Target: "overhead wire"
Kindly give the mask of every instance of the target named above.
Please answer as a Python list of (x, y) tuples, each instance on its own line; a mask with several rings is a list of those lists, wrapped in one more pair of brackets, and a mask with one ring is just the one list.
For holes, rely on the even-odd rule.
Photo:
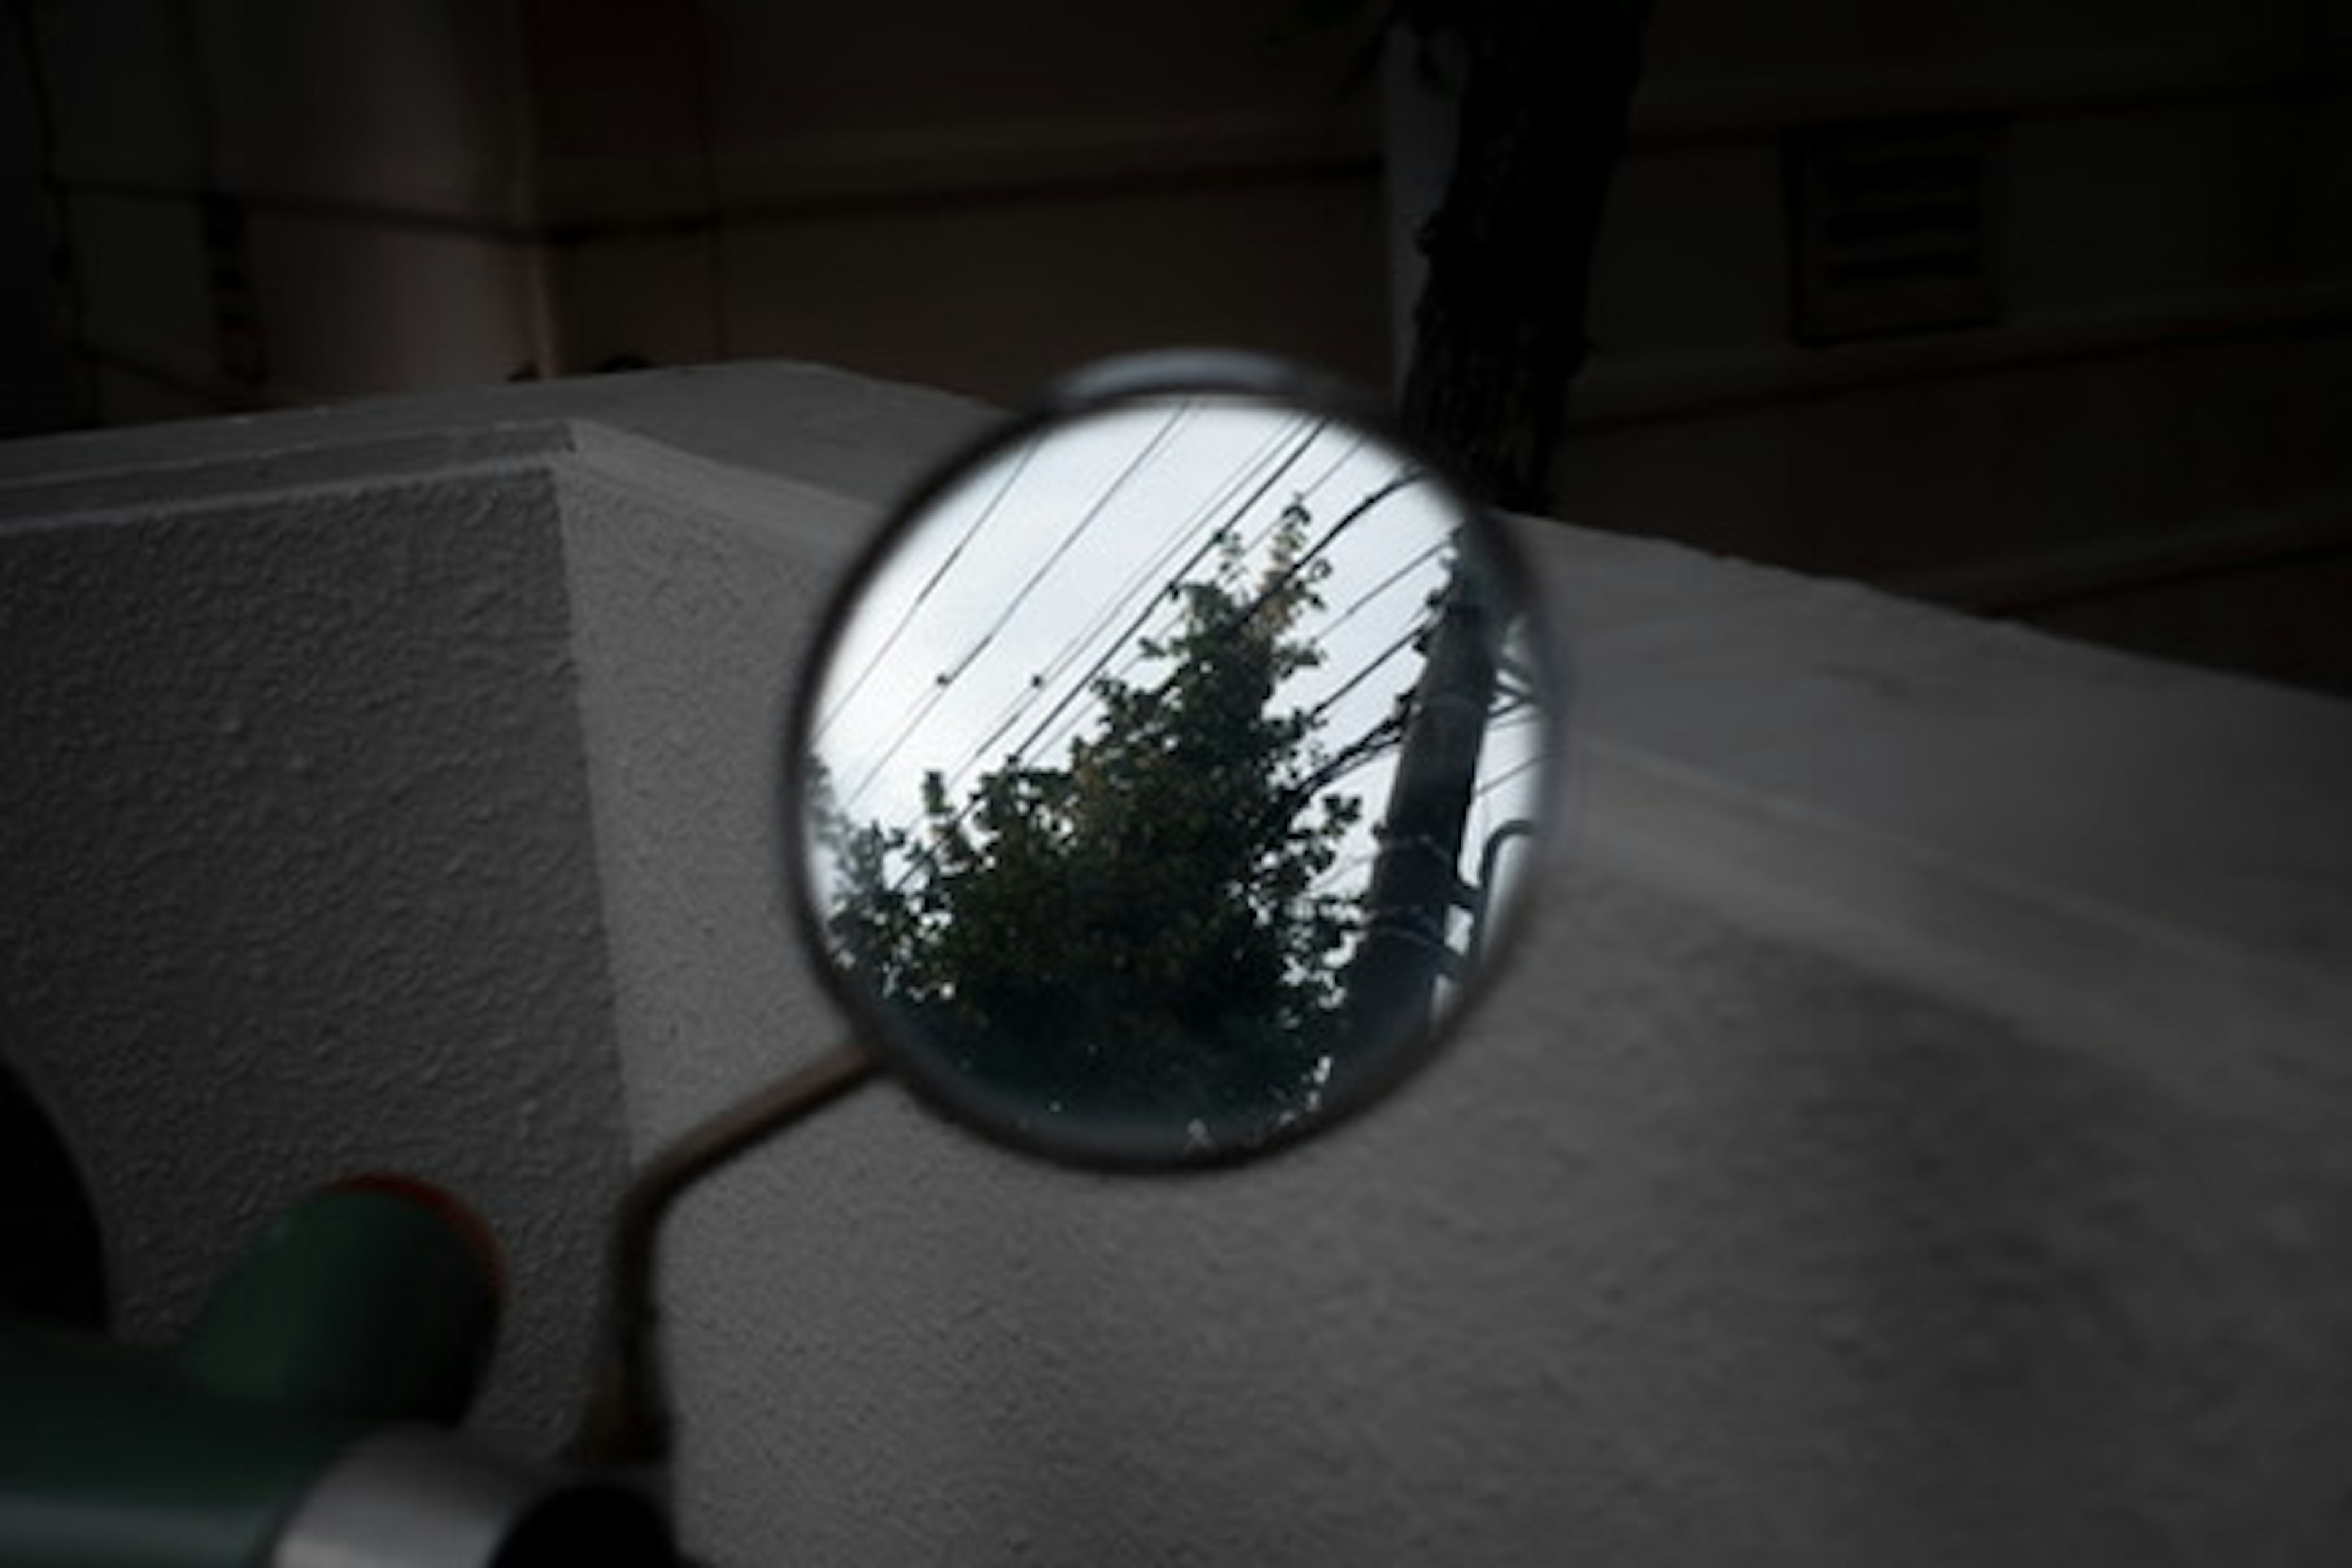
[(1159, 453), (1190, 414), (1192, 406), (1189, 402), (1180, 405), (1148, 442), (1118, 471), (1108, 485), (1087, 508), (1076, 524), (1062, 537), (1044, 561), (1029, 574), (1019, 590), (1002, 608), (965, 655), (946, 673), (945, 679), (950, 685), (993, 640), (1043, 580), (1108, 510), (1110, 503)]
[[(1367, 763), (1385, 746), (1401, 741), (1410, 694), (1401, 694), (1395, 711), (1367, 734), (1334, 754), (1302, 783), (1307, 795)], [(1301, 556), (1288, 564), (1253, 601), (1244, 616), (1252, 615), (1314, 558), (1325, 551), (1349, 528), (1390, 496), (1424, 476), (1406, 468), (1367, 493)], [(1433, 609), (1335, 690), (1326, 695), (1308, 715), (1318, 721), (1332, 707), (1397, 654), (1425, 637), (1434, 623)], [(1014, 752), (1010, 762), (1017, 765), (1053, 728), (1055, 719), (1080, 695), (1090, 689), (1108, 658), (1097, 660), (1086, 678), (1063, 697), (1045, 722)], [(1351, 614), (1448, 545), (1452, 539), (1438, 541), (1356, 601), (1348, 614)], [(1136, 636), (1160, 599), (1156, 596), (1152, 605), (1106, 652), (1106, 656)], [(1171, 595), (1201, 556), (1197, 552), (1167, 586)], [(1261, 485), (1235, 520), (1261, 499), (1271, 484)], [(1295, 461), (1311, 445), (1318, 428), (1286, 463)], [(1128, 660), (1128, 668), (1142, 657), (1139, 646)], [(1075, 726), (1078, 714), (1072, 710), (1069, 722)], [(1326, 479), (1339, 468), (1337, 464), (1326, 471)], [(1305, 803), (1301, 795), (1293, 812)]]
[[(915, 703), (913, 711), (856, 786), (842, 797), (841, 809), (846, 812), (862, 796), (977, 658), (990, 645), (1036, 587), (1104, 512), (1116, 496), (1150, 463), (1189, 415), (1192, 404), (1181, 404), (1149, 440), (1122, 467), (1043, 562), (1028, 573), (1021, 586), (961, 657), (934, 679), (931, 688)], [(945, 564), (928, 580), (919, 596), (927, 596), (944, 574)], [(957, 554), (977, 528), (972, 529), (951, 554)], [(1009, 484), (993, 500), (1001, 500)]]
[[(1053, 722), (1081, 695), (1086, 692), (1121, 647), (1139, 635), (1165, 596), (1179, 594), (1184, 581), (1214, 545), (1219, 535), (1213, 533), (1191, 553), (1161, 589), (1127, 626), (1014, 751), (1014, 759), (1024, 759)], [(1236, 521), (1255, 507), (1279, 479), (1300, 458), (1326, 425), (1318, 420), (1295, 449), (1261, 480), (1233, 515)]]
[(1345, 624), (1372, 601), (1447, 548), (1453, 542), (1449, 537), (1435, 542), (1397, 568), (1371, 588), (1365, 591), (1324, 629), (1327, 636)]
[(1311, 884), (1307, 890), (1310, 897), (1323, 895), (1336, 883), (1361, 868), (1371, 866), (1378, 859), (1379, 850), (1375, 848), (1355, 854), (1338, 860)]
[(1426, 477), (1418, 469), (1405, 468), (1366, 494), (1347, 511), (1306, 551), (1289, 563), (1262, 589), (1244, 611), (1244, 619), (1254, 618), (1265, 605), (1284, 591), (1345, 531), (1395, 492)]
[(821, 721), (811, 744), (820, 743), (834, 723), (895, 647), (911, 621), (981, 530), (989, 521), (1038, 450), (1041, 441), (1034, 439), (1024, 445), (1008, 467), (1003, 478), (964, 531), (908, 602), (885, 638), (846, 689), (841, 693)]
[(1231, 567), (1219, 573), (1220, 584), (1231, 582), (1241, 563), (1256, 554), (1281, 526), (1295, 516), (1302, 521), (1312, 519), (1307, 504), (1367, 443), (1368, 437), (1360, 431), (1314, 481), (1295, 494), (1292, 502), (1285, 507), (1251, 539)]
[[(1097, 615), (1030, 679), (983, 738), (950, 774), (950, 789), (1030, 711), (1172, 554), (1217, 519), (1219, 506), (1246, 486), (1250, 492), (1222, 526), (1208, 528), (1182, 562), (1006, 758), (1008, 766), (1020, 766), (1066, 715), (1076, 723), (1079, 700), (1090, 694), (1110, 663), (1125, 650), (1127, 669), (1143, 656), (1142, 633), (1163, 605), (1171, 601), (1211, 550), (1232, 538), (1232, 530), (1314, 446), (1325, 428), (1319, 421), (1271, 469), (1259, 475), (1287, 432), (1279, 432), (1229, 475), (1136, 571)], [(1095, 501), (1075, 528), (955, 664), (938, 677), (918, 710), (848, 799), (860, 795), (1076, 541), (1171, 437), (1180, 416), (1172, 416)], [(1286, 795), (1303, 805), (1316, 792), (1372, 763), (1401, 742), (1410, 697), (1401, 697), (1395, 710), (1310, 771)], [(1374, 507), (1424, 476), (1404, 468), (1364, 494), (1306, 551), (1274, 574), (1244, 612), (1254, 615)], [(1310, 710), (1318, 721), (1430, 628), (1425, 616)], [(1363, 592), (1324, 631), (1343, 625), (1447, 547), (1451, 538), (1432, 543)], [(1363, 443), (1360, 436), (1284, 510), (1286, 517), (1337, 476)], [(959, 806), (945, 831), (959, 828), (977, 801)], [(919, 867), (919, 853), (894, 885), (903, 887)], [(1255, 537), (1260, 546), (1285, 520), (1279, 516)], [(1011, 485), (1011, 475), (983, 511), (993, 511)], [(957, 544), (959, 554), (985, 516)], [(894, 643), (904, 626), (904, 616), (888, 640)]]
[(1482, 798), (1550, 760), (1549, 753), (1539, 752), (1528, 757), (1488, 780), (1479, 784), (1474, 793), (1474, 798)]
[(981, 741), (946, 777), (951, 790), (1044, 696), (1084, 653), (1202, 528), (1215, 524), (1225, 501), (1244, 487), (1273, 456), (1286, 433), (1297, 427), (1296, 420), (1273, 431), (1245, 460), (1203, 495), (1203, 499), (1170, 535), (1166, 542), (1139, 563), (1075, 636), (1016, 692)]
[[(1424, 477), (1418, 470), (1401, 469), (1385, 483), (1367, 493), (1307, 550), (1279, 570), (1254, 597), (1239, 618), (1244, 622), (1255, 616), (1262, 607), (1297, 578), (1297, 574), (1327, 550), (1339, 536), (1390, 495)], [(1283, 520), (1289, 518), (1299, 504), (1296, 500), (1275, 522), (1259, 532), (1251, 549), (1263, 544)], [(1441, 541), (1394, 574), (1401, 577), (1444, 546), (1446, 542)], [(1118, 673), (1122, 675), (1142, 658), (1140, 648), (1129, 656)], [(1349, 456), (1365, 442), (1360, 435), (1350, 447)], [(1324, 474), (1325, 480), (1337, 471), (1339, 465), (1336, 463)], [(1349, 611), (1350, 615), (1372, 595), (1368, 595)], [(1391, 584), (1385, 582), (1373, 591), (1374, 595)], [(1297, 515), (1306, 515), (1301, 509)]]
[(935, 682), (918, 702), (914, 712), (880, 755), (861, 777), (856, 787), (841, 798), (838, 809), (845, 815), (893, 760), (899, 750), (928, 718), (950, 689), (950, 683), (943, 679)]
[[(1021, 766), (1057, 719), (1080, 696), (1087, 692), (1108, 662), (1147, 624), (1164, 595), (1175, 594), (1226, 530), (1220, 528), (1211, 532), (1187, 556), (1136, 616), (1132, 618), (1041, 721), (1007, 757), (1007, 767)], [(1318, 419), (1276, 465), (1251, 487), (1247, 497), (1231, 512), (1226, 528), (1248, 514), (1289, 468), (1309, 449), (1328, 423)], [(953, 815), (943, 829), (953, 832), (967, 816), (973, 802), (967, 800)], [(894, 886), (894, 890), (904, 886), (915, 868), (911, 865)], [(908, 731), (903, 731), (890, 750), (893, 755)], [(1223, 486), (1223, 494), (1230, 495), (1236, 486)], [(1240, 470), (1246, 475), (1251, 466), (1244, 462)], [(988, 744), (1002, 737), (1001, 732), (992, 737)]]
[(1320, 476), (1301, 493), (1301, 500), (1317, 495), (1345, 465), (1367, 445), (1368, 436), (1359, 431)]
[(1424, 617), (1404, 632), (1371, 660), (1362, 666), (1348, 679), (1319, 700), (1308, 712), (1310, 720), (1318, 721), (1335, 704), (1360, 686), (1379, 668), (1395, 656), (1428, 635), (1433, 624), (1433, 617)]

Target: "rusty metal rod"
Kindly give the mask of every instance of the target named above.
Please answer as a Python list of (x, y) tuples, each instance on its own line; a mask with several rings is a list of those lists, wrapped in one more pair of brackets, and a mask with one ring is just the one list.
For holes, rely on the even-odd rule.
[(879, 1062), (855, 1040), (844, 1043), (681, 1134), (637, 1173), (616, 1206), (607, 1258), (608, 1287), (603, 1344), (568, 1457), (576, 1462), (599, 1467), (654, 1467), (668, 1459), (671, 1417), (660, 1376), (656, 1290), (659, 1232), (676, 1199), (702, 1176), (858, 1088), (879, 1071)]

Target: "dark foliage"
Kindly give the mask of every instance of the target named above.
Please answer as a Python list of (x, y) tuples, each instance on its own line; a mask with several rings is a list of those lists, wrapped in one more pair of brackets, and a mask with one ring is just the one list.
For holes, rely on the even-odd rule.
[(1292, 531), (1257, 584), (1186, 584), (1178, 629), (1140, 647), (1156, 683), (1097, 679), (1100, 721), (1055, 764), (1008, 759), (959, 802), (931, 773), (919, 827), (849, 823), (820, 802), (839, 888), (829, 930), (843, 958), (928, 1039), (997, 1089), (1075, 1113), (1227, 1121), (1236, 1111), (1272, 1118), (1310, 1103), (1341, 1011), (1341, 966), (1358, 918), (1354, 900), (1315, 890), (1361, 803), (1312, 788), (1317, 718), (1274, 709), (1277, 686), (1320, 654), (1291, 632), (1313, 598), (1318, 569), (1286, 570), (1299, 544)]

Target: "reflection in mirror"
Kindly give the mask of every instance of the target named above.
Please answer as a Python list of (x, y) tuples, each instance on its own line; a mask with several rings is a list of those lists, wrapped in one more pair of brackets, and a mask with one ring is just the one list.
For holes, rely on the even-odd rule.
[(844, 991), (919, 1089), (984, 1130), (1062, 1157), (1115, 1165), (1224, 1159), (1276, 1142), (1368, 1097), (1421, 1058), (1507, 908), (1542, 794), (1550, 732), (1544, 662), (1488, 521), (1389, 440), (1332, 417), (1244, 396), (1131, 399), (1034, 428), (951, 474), (903, 520), (836, 623), (800, 716), (804, 892)]

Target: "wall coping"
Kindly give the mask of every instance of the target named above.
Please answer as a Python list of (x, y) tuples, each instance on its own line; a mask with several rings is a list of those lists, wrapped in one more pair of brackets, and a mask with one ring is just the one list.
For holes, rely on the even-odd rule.
[[(1801, 943), (1817, 943), (1937, 993), (2013, 1016), (2039, 1033), (2112, 1048), (2191, 1094), (2273, 1116), (2352, 1106), (2352, 704), (2227, 675), (2125, 655), (1653, 541), (1525, 519), (1517, 525), (1568, 624), (1576, 671), (1576, 826), (1551, 851), (1570, 889), (1580, 860), (1630, 870)], [(58, 524), (74, 513), (163, 516), (228, 491), (411, 476), (512, 459), (579, 464), (671, 493), (709, 492), (726, 513), (759, 507), (757, 475), (875, 509), (987, 419), (986, 408), (961, 398), (794, 363), (757, 363), (373, 399), (333, 406), (0, 444), (0, 527)]]

